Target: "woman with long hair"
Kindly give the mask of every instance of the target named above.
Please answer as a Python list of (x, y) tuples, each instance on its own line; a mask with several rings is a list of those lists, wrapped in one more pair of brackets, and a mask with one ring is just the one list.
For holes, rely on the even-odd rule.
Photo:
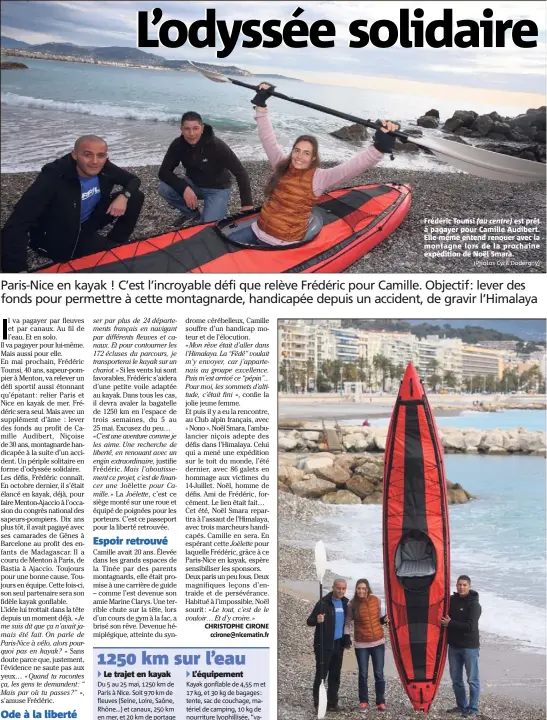
[(246, 244), (283, 246), (302, 241), (307, 232), (312, 210), (318, 198), (329, 188), (351, 180), (379, 162), (385, 153), (392, 153), (396, 137), (388, 133), (399, 128), (398, 124), (382, 120), (382, 128), (377, 130), (373, 145), (358, 154), (350, 160), (330, 169), (319, 169), (320, 158), (317, 139), (310, 135), (302, 135), (297, 138), (288, 157), (277, 143), (275, 134), (269, 118), (266, 102), (273, 89), (271, 85), (262, 82), (253, 101), (259, 136), (273, 171), (272, 175), (265, 189), (266, 198), (258, 218), (252, 225), (238, 230), (231, 235), (232, 239)]
[(349, 633), (353, 623), (353, 640), (359, 671), (358, 685), (360, 708), (365, 711), (369, 708), (368, 685), (368, 677), (369, 657), (372, 661), (375, 687), (376, 710), (386, 711), (384, 669), (385, 643), (383, 625), (390, 623), (387, 615), (381, 616), (381, 607), (379, 598), (373, 594), (367, 579), (362, 578), (357, 581), (354, 596), (348, 605), (347, 624), (344, 632)]

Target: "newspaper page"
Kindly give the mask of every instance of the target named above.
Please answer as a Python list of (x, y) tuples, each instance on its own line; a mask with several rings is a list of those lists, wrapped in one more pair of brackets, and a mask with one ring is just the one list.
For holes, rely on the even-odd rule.
[(386, 711), (388, 717), (475, 715), (493, 720), (545, 718), (545, 379), (546, 375), (545, 224), (545, 3), (255, 3), (21, 2), (5, 1), (2, 8), (1, 404), (0, 539), (0, 717), (96, 720), (293, 720)]

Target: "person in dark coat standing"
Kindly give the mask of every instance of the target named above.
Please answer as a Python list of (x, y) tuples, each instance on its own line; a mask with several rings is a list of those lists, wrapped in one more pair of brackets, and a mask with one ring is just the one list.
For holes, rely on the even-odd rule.
[[(478, 593), (471, 589), (471, 581), (468, 575), (460, 575), (457, 581), (457, 591), (450, 598), (449, 615), (441, 618), (441, 625), (447, 627), (449, 668), (457, 705), (446, 712), (453, 714), (459, 714), (472, 717), (479, 714), (478, 707), (480, 688), (478, 660), (479, 660), (479, 632), (478, 623), (481, 613)], [(465, 668), (469, 690), (469, 699), (467, 699), (463, 676), (463, 669)]]
[[(28, 269), (27, 246), (45, 254), (56, 262), (62, 262), (111, 248), (127, 242), (137, 222), (144, 199), (139, 178), (109, 161), (107, 144), (104, 139), (94, 135), (86, 135), (77, 139), (72, 152), (44, 166), (37, 178), (17, 203), (2, 232), (1, 268), (3, 272), (23, 272)], [(112, 222), (107, 238), (96, 232)], [(121, 191), (113, 192), (114, 186), (121, 186)]]
[(338, 578), (334, 581), (332, 591), (316, 604), (307, 621), (308, 626), (315, 627), (314, 644), (314, 649), (316, 660), (316, 672), (313, 687), (313, 699), (316, 709), (318, 705), (320, 684), (324, 679), (327, 683), (327, 709), (333, 711), (339, 710), (338, 699), (342, 663), (344, 649), (351, 648), (351, 642), (349, 634), (344, 634), (344, 628), (347, 618), (348, 599), (344, 596), (348, 585), (345, 579)]
[[(245, 211), (253, 209), (251, 189), (248, 174), (235, 154), (225, 142), (215, 136), (211, 126), (203, 123), (201, 116), (197, 112), (189, 111), (182, 116), (180, 137), (176, 138), (169, 147), (159, 170), (159, 179), (158, 192), (171, 206), (177, 209), (190, 220), (206, 223), (221, 219), (226, 216), (231, 194), (230, 173), (235, 176), (239, 189), (241, 201), (241, 210)], [(175, 175), (175, 170), (180, 164), (185, 168), (185, 175)], [(198, 200), (205, 201), (201, 216), (198, 208)]]

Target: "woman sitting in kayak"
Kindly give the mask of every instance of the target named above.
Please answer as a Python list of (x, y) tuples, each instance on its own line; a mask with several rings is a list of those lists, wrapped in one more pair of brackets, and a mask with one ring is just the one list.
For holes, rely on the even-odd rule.
[(231, 239), (248, 245), (286, 245), (302, 241), (307, 232), (312, 210), (318, 198), (329, 188), (351, 180), (379, 162), (385, 153), (392, 153), (396, 137), (388, 133), (399, 128), (398, 124), (382, 120), (382, 128), (376, 131), (373, 145), (358, 154), (350, 160), (330, 169), (319, 169), (318, 139), (309, 135), (303, 135), (297, 138), (288, 157), (277, 143), (265, 103), (274, 87), (263, 82), (252, 102), (255, 110), (259, 136), (271, 166), (274, 171), (265, 189), (266, 200), (256, 221), (250, 226), (237, 230), (230, 235)]
[(373, 595), (367, 579), (362, 578), (357, 581), (354, 596), (348, 605), (347, 622), (343, 632), (349, 634), (352, 621), (354, 627), (353, 640), (359, 671), (358, 685), (360, 709), (365, 710), (369, 708), (368, 687), (368, 676), (369, 656), (372, 661), (375, 685), (376, 710), (386, 711), (385, 698), (384, 664), (385, 648), (384, 631), (382, 626), (389, 623), (388, 616), (381, 616), (379, 597)]

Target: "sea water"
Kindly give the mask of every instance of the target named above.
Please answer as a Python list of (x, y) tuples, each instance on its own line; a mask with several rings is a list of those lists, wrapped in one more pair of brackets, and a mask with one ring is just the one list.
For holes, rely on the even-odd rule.
[[(543, 458), (519, 455), (507, 456), (446, 455), (445, 460), (447, 480), (458, 483), (478, 498), (463, 505), (451, 505), (449, 509), (451, 544), (451, 587), (454, 592), (457, 575), (466, 574), (471, 577), (473, 588), (479, 592), (482, 609), (480, 628), (536, 652), (545, 652), (546, 559), (545, 554), (545, 462)], [(318, 519), (320, 535), (324, 541), (328, 556), (337, 558), (331, 565), (333, 572), (348, 578), (348, 596), (352, 597), (356, 579), (363, 577), (368, 579), (375, 593), (383, 599), (382, 524), (382, 507), (377, 505), (339, 506), (334, 514)]]
[[(546, 431), (546, 415), (544, 410), (507, 410), (500, 412), (481, 412), (468, 410), (456, 416), (443, 416), (441, 411), (434, 411), (437, 426), (463, 429), (474, 428), (481, 430), (492, 430), (496, 429), (507, 430), (523, 427), (527, 430), (536, 431)], [(370, 418), (371, 427), (388, 427), (390, 417), (383, 418)], [(339, 421), (341, 425), (361, 425), (365, 414), (359, 418)]]
[[(20, 58), (30, 69), (2, 71), (2, 172), (33, 170), (69, 151), (78, 135), (93, 133), (104, 137), (109, 144), (110, 158), (119, 165), (160, 164), (171, 140), (179, 135), (178, 127), (182, 113), (188, 110), (197, 110), (242, 159), (266, 160), (256, 132), (251, 103), (251, 91), (228, 84), (216, 84), (194, 72), (133, 68)], [(312, 84), (293, 80), (275, 79), (278, 89), (285, 94), (332, 107), (366, 119), (388, 118), (415, 124), (416, 119), (432, 107), (438, 109), (444, 119), (460, 107), (454, 102), (429, 96), (382, 92)], [(318, 136), (322, 160), (342, 160), (350, 158), (358, 147), (333, 138), (328, 133), (348, 123), (337, 118), (283, 101), (272, 99), (268, 105), (280, 145), (288, 149), (299, 134), (310, 133)], [(414, 157), (399, 153), (390, 168), (402, 167), (452, 172), (451, 167), (423, 154)], [(474, 110), (481, 112), (497, 111), (513, 115), (519, 111), (512, 106), (494, 107), (474, 102)], [(259, 84), (260, 77), (238, 77), (249, 84)], [(442, 135), (439, 130), (424, 130), (425, 134)]]

